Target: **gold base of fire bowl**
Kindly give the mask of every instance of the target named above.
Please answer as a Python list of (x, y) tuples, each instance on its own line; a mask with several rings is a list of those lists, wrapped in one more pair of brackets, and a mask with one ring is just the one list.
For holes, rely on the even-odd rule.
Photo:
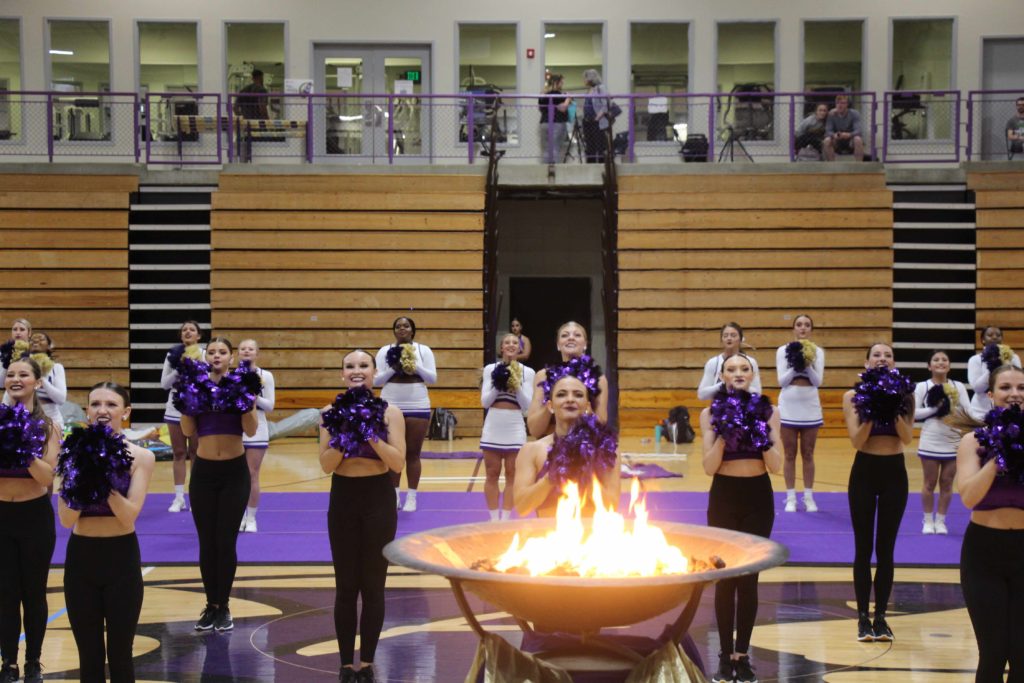
[(531, 519), (452, 526), (426, 531), (399, 538), (384, 548), (384, 556), (395, 564), (449, 578), (459, 598), (462, 586), (494, 606), (547, 631), (561, 631), (569, 633), (593, 633), (602, 628), (634, 624), (662, 614), (680, 605), (708, 583), (758, 572), (785, 563), (789, 551), (780, 544), (765, 538), (723, 529), (686, 524), (656, 522), (670, 543), (680, 548), (687, 557), (705, 560), (717, 555), (725, 562), (725, 568), (694, 573), (628, 578), (596, 578), (508, 574), (470, 569), (476, 561), (500, 557), (508, 548), (515, 533), (520, 533), (520, 540), (554, 531), (553, 519)]

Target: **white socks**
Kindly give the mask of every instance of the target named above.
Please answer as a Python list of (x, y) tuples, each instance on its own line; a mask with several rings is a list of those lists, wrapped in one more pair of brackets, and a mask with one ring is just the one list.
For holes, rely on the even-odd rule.
[(246, 518), (253, 519), (256, 517), (257, 510), (257, 506), (246, 506)]
[(794, 489), (787, 489), (786, 492), (786, 496), (787, 500), (795, 500), (796, 496), (796, 490)]
[(492, 522), (500, 520), (500, 510), (496, 509), (488, 510), (490, 518)]
[[(932, 513), (923, 513), (923, 522), (926, 524), (934, 524), (936, 516)], [(945, 519), (945, 515), (936, 515), (944, 520)]]
[(511, 519), (512, 514), (512, 510), (501, 509), (500, 519), (502, 520), (506, 520)]
[(174, 488), (175, 498), (184, 498), (185, 490), (185, 485), (175, 485)]

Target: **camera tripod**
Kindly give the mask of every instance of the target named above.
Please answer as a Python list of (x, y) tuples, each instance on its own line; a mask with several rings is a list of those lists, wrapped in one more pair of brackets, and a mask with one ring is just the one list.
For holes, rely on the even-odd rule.
[(743, 133), (739, 133), (730, 125), (725, 128), (728, 133), (728, 135), (718, 157), (718, 162), (722, 162), (724, 158), (728, 155), (728, 160), (731, 162), (735, 161), (735, 148), (738, 146), (744, 156), (753, 164), (754, 160), (742, 142)]
[(573, 151), (573, 147), (575, 144), (576, 151), (575, 158), (579, 163), (583, 163), (584, 159), (583, 144), (583, 133), (579, 118), (574, 118), (573, 123), (573, 127), (569, 135), (565, 152), (563, 156), (562, 163), (566, 163), (569, 159), (574, 158)]

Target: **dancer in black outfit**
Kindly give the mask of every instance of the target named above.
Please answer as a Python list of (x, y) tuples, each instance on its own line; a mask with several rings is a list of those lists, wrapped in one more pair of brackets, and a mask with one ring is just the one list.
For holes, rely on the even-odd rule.
[[(855, 555), (853, 572), (858, 614), (858, 642), (880, 641), (889, 642), (895, 639), (885, 617), (894, 578), (894, 550), (899, 527), (908, 500), (908, 480), (903, 454), (903, 444), (909, 444), (913, 437), (914, 400), (912, 394), (907, 396), (904, 415), (893, 418), (891, 423), (877, 424), (872, 419), (862, 423), (854, 402), (855, 390), (849, 390), (843, 396), (843, 412), (850, 440), (857, 450), (848, 485), (848, 497), (855, 542)], [(896, 368), (892, 346), (879, 342), (868, 349), (865, 368)], [(872, 583), (871, 570), (872, 551), (876, 560), (874, 583), (875, 609), (873, 622), (868, 618)]]
[[(328, 529), (336, 580), (335, 625), (341, 660), (340, 681), (370, 683), (375, 680), (373, 666), (376, 648), (384, 622), (385, 588), (388, 564), (382, 553), (383, 547), (395, 537), (397, 526), (396, 494), (390, 479), (390, 473), (401, 473), (405, 463), (406, 445), (403, 414), (397, 407), (389, 405), (384, 414), (385, 439), (364, 442), (352, 452), (341, 452), (330, 445), (332, 435), (322, 426), (320, 430), (320, 463), (324, 473), (333, 473), (328, 518)], [(376, 368), (374, 358), (363, 350), (350, 352), (343, 360), (342, 378), (347, 389), (363, 388), (370, 392)], [(354, 666), (354, 647), (358, 622), (360, 641), (360, 669)], [(357, 601), (361, 597), (363, 613), (357, 618)]]
[[(708, 525), (769, 537), (773, 526), (774, 516), (773, 492), (768, 472), (777, 473), (782, 469), (783, 457), (778, 447), (780, 440), (780, 423), (777, 409), (772, 408), (768, 423), (769, 442), (764, 450), (754, 447), (729, 449), (724, 438), (713, 426), (713, 410), (720, 401), (748, 393), (755, 378), (754, 364), (748, 357), (740, 353), (731, 356), (724, 361), (719, 379), (724, 385), (711, 407), (703, 410), (700, 417), (703, 445), (703, 466), (706, 473), (713, 477), (707, 513)], [(715, 610), (721, 648), (718, 672), (710, 679), (715, 683), (756, 683), (757, 679), (751, 666), (748, 650), (758, 608), (758, 574), (718, 582), (715, 589)]]
[[(5, 390), (16, 406), (22, 406), (44, 425), (45, 440), (28, 467), (5, 467), (0, 470), (0, 548), (4, 549), (0, 565), (0, 683), (18, 681), (20, 674), (17, 661), (24, 607), (25, 658), (24, 681), (34, 683), (42, 681), (40, 658), (48, 617), (47, 594), (47, 577), (56, 539), (54, 517), (47, 489), (52, 485), (60, 437), (35, 399), (36, 390), (42, 385), (42, 374), (38, 365), (27, 357), (9, 362), (5, 377)], [(9, 460), (8, 454), (4, 454), (4, 462)]]
[[(957, 456), (957, 479), (962, 501), (972, 511), (969, 525), (964, 536), (960, 561), (962, 590), (977, 640), (979, 659), (975, 683), (1003, 683), (1005, 666), (1009, 664), (1009, 683), (1024, 681), (1024, 484), (1022, 472), (1001, 470), (999, 461), (990, 453), (983, 461), (975, 433), (969, 433), (961, 440)], [(991, 371), (988, 397), (995, 408), (1024, 408), (1024, 370), (1006, 365)], [(955, 421), (966, 422), (967, 430), (984, 425), (973, 421), (965, 414)]]
[[(80, 680), (84, 683), (101, 683), (106, 680), (103, 663), (109, 659), (111, 683), (130, 683), (135, 680), (132, 656), (133, 643), (143, 600), (143, 584), (139, 546), (135, 531), (135, 522), (142, 509), (155, 463), (154, 453), (128, 442), (124, 442), (133, 458), (131, 476), (127, 492), (111, 491), (106, 503), (71, 509), (62, 495), (59, 501), (58, 513), (63, 526), (74, 529), (68, 541), (64, 577), (64, 590), (68, 616), (79, 654)], [(131, 410), (129, 393), (118, 384), (106, 382), (95, 385), (90, 392), (87, 413), (90, 424), (108, 426), (118, 435)]]
[[(242, 435), (254, 436), (259, 426), (255, 404), (249, 411), (243, 414), (228, 412), (204, 412), (194, 416), (182, 414), (181, 427), (185, 437), (198, 437), (197, 455), (189, 482), (189, 495), (199, 543), (199, 562), (207, 603), (194, 628), (199, 631), (225, 631), (234, 628), (228, 602), (237, 566), (236, 541), (250, 491), (250, 478)], [(214, 338), (206, 348), (206, 361), (209, 365), (209, 378), (219, 384), (229, 370), (233, 351), (230, 341), (224, 338)]]

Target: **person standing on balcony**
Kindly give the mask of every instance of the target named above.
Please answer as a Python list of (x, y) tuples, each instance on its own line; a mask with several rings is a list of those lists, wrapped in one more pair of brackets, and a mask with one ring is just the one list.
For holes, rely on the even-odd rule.
[(259, 69), (253, 69), (250, 84), (242, 88), (235, 102), (235, 113), (246, 119), (269, 119), (268, 113), (267, 98), (268, 91), (264, 84), (264, 73)]
[(608, 102), (607, 91), (603, 85), (600, 73), (595, 69), (587, 69), (583, 74), (584, 81), (589, 88), (584, 105), (583, 132), (584, 137), (585, 153), (587, 163), (602, 163), (607, 149), (607, 135), (606, 131), (610, 125), (608, 117)]
[(539, 98), (539, 107), (541, 115), (541, 124), (542, 146), (544, 153), (545, 163), (550, 165), (558, 163), (558, 159), (565, 141), (568, 118), (568, 109), (572, 99), (565, 96), (562, 89), (564, 85), (564, 77), (560, 74), (551, 74), (545, 89), (545, 95)]

